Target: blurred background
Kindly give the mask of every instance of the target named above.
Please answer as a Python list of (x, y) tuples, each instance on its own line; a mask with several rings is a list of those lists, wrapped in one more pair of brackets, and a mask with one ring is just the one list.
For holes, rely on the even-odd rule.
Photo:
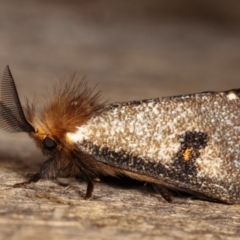
[[(0, 0), (0, 68), (3, 73), (5, 65), (9, 64), (16, 82), (22, 103), (26, 95), (30, 99), (36, 95), (41, 106), (46, 88), (51, 88), (53, 82), (61, 78), (65, 78), (76, 72), (80, 79), (86, 75), (91, 87), (98, 83), (98, 87), (103, 93), (103, 99), (109, 102), (132, 100), (211, 90), (215, 91), (240, 87), (240, 2), (232, 0), (227, 1), (221, 0), (210, 1), (204, 0), (130, 0), (126, 1), (98, 0), (70, 0), (66, 1), (54, 0)], [(16, 154), (24, 159), (34, 156), (41, 156), (25, 134), (8, 134), (0, 131), (0, 155), (8, 154)]]

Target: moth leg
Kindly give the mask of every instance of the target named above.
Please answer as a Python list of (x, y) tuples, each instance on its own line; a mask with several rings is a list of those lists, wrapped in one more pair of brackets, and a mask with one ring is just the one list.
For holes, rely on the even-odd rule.
[(34, 174), (27, 175), (29, 179), (26, 181), (21, 183), (17, 183), (13, 186), (14, 188), (23, 187), (27, 186), (28, 184), (37, 182), (41, 179), (52, 179), (56, 178), (58, 170), (55, 159), (53, 156), (49, 156), (51, 157), (46, 161), (44, 163), (40, 169), (40, 171)]
[(40, 180), (41, 179), (40, 174), (41, 173), (37, 173), (35, 174), (30, 174), (32, 175), (28, 177), (30, 178), (26, 181), (21, 183), (17, 183), (12, 186), (15, 188), (24, 187), (33, 182), (36, 182)]
[(87, 187), (86, 194), (84, 198), (84, 200), (87, 200), (92, 197), (92, 194), (94, 190), (94, 181), (93, 180), (89, 180), (87, 183)]
[(170, 203), (172, 203), (173, 200), (172, 197), (171, 193), (169, 192), (167, 188), (157, 185), (154, 184), (152, 185), (155, 191), (160, 194), (163, 199)]

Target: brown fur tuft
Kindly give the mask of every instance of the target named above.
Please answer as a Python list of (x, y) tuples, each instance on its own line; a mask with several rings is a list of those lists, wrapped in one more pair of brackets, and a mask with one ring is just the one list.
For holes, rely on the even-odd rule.
[(27, 100), (26, 118), (33, 124), (37, 131), (46, 134), (57, 137), (59, 139), (63, 138), (67, 132), (73, 132), (77, 130), (77, 126), (80, 126), (85, 123), (88, 119), (97, 114), (99, 110), (103, 108), (103, 103), (100, 103), (100, 92), (95, 92), (95, 88), (91, 89), (87, 86), (87, 83), (84, 79), (78, 82), (74, 76), (67, 82), (62, 81), (61, 80), (59, 84), (54, 86), (54, 90), (52, 95), (48, 101), (48, 105), (44, 107), (42, 112), (37, 116), (35, 109), (35, 104), (30, 104)]

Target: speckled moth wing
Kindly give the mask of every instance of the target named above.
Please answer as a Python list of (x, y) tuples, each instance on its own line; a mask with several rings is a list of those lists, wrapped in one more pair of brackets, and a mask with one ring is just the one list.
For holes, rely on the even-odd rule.
[(240, 90), (233, 90), (225, 92), (210, 92), (140, 101), (127, 102), (108, 105), (100, 114), (92, 118), (85, 124), (79, 127), (75, 133), (68, 133), (68, 137), (74, 142), (81, 151), (93, 156), (97, 160), (112, 166), (157, 179), (165, 186), (205, 196), (209, 198), (229, 203), (240, 203), (239, 179), (240, 173), (240, 112)]

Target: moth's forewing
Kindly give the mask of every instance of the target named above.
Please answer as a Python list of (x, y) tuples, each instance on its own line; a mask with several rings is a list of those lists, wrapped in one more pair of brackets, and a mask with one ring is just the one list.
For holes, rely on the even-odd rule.
[(84, 125), (79, 127), (75, 133), (68, 133), (68, 137), (73, 141), (80, 150), (95, 157), (97, 160), (116, 167), (158, 179), (163, 185), (199, 195), (204, 195), (210, 198), (229, 203), (240, 203), (239, 179), (240, 173), (240, 111), (239, 89), (225, 92), (210, 92), (188, 95), (122, 103), (108, 105), (101, 114), (91, 119)]

